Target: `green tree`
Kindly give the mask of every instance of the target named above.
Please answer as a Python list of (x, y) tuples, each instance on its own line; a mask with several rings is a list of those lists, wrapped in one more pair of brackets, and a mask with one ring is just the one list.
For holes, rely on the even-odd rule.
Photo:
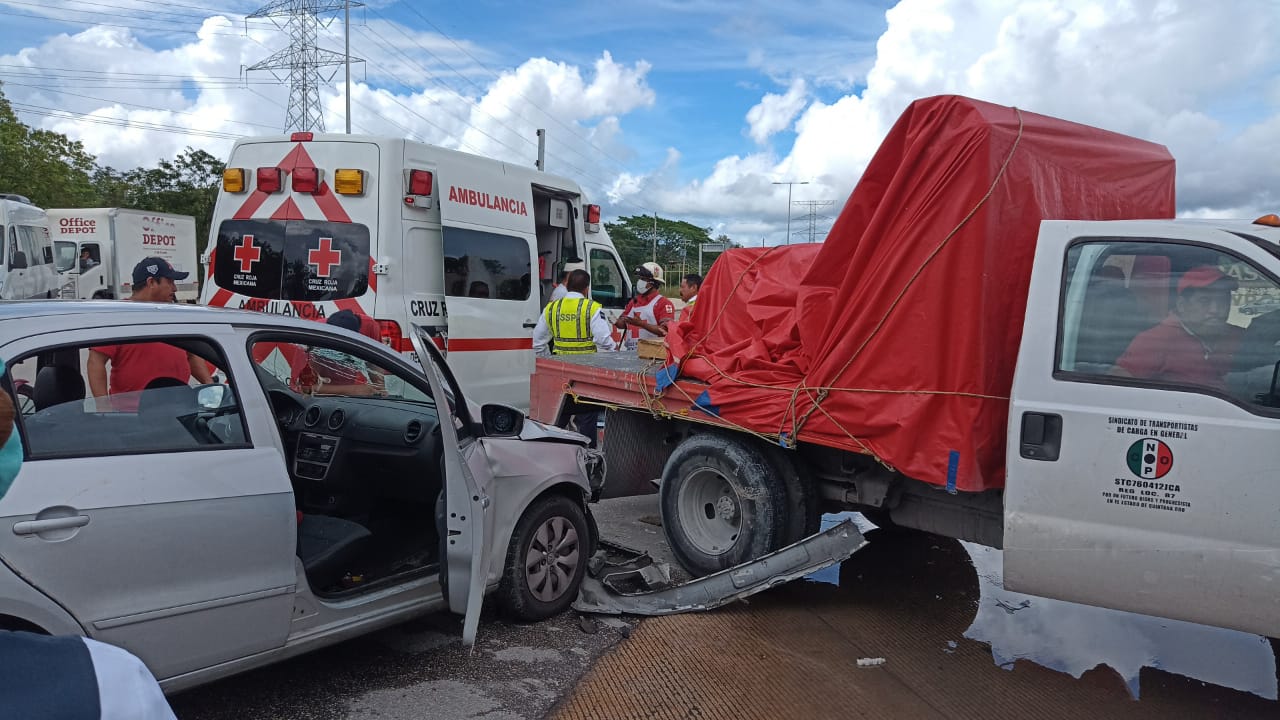
[(653, 259), (656, 239), (656, 261), (672, 279), (682, 266), (696, 268), (699, 246), (711, 240), (709, 228), (703, 228), (686, 221), (658, 218), (655, 226), (654, 216), (623, 216), (615, 223), (606, 223), (606, 228), (620, 255), (627, 271)]
[(20, 122), (0, 87), (0, 192), (10, 192), (24, 195), (41, 207), (81, 207), (93, 201), (96, 195), (91, 176), (95, 169), (95, 158), (85, 150), (82, 144), (56, 132), (32, 128)]
[(203, 254), (207, 242), (212, 214), (225, 164), (206, 151), (189, 147), (172, 160), (161, 160), (155, 168), (137, 168), (123, 172), (108, 168), (98, 168), (92, 177), (100, 205), (111, 207), (127, 207), (156, 212), (192, 215), (196, 220), (198, 253)]

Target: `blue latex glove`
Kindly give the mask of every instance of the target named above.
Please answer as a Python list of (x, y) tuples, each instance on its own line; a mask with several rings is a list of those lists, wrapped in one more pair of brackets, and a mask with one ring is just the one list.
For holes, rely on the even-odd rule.
[[(6, 393), (0, 391), (0, 437), (7, 437), (0, 449), (0, 499), (5, 495), (17, 476), (23, 460), (23, 450), (15, 419), (15, 408), (12, 398)], [(5, 374), (5, 362), (0, 359), (0, 375)]]

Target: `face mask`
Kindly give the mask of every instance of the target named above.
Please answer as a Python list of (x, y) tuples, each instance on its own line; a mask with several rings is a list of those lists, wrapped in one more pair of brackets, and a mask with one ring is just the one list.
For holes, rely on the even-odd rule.
[(636, 290), (637, 294), (643, 294), (647, 292), (650, 288), (650, 284), (645, 280), (638, 280), (636, 283)]

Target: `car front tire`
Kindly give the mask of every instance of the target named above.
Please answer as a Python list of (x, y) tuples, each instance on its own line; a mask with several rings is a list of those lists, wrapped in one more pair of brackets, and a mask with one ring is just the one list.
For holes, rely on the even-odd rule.
[(507, 552), (502, 580), (498, 592), (499, 605), (506, 616), (525, 621), (539, 621), (556, 615), (566, 610), (578, 595), (591, 551), (591, 531), (583, 507), (571, 498), (561, 495), (551, 495), (540, 498), (528, 507), (515, 528)]

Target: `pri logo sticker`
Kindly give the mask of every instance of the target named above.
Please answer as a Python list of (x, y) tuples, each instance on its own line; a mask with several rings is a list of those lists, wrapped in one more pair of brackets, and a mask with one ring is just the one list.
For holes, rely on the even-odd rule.
[(1127, 455), (1128, 468), (1138, 477), (1145, 479), (1156, 479), (1164, 477), (1173, 467), (1173, 454), (1171, 449), (1165, 442), (1152, 438), (1147, 438), (1134, 442), (1128, 450)]

